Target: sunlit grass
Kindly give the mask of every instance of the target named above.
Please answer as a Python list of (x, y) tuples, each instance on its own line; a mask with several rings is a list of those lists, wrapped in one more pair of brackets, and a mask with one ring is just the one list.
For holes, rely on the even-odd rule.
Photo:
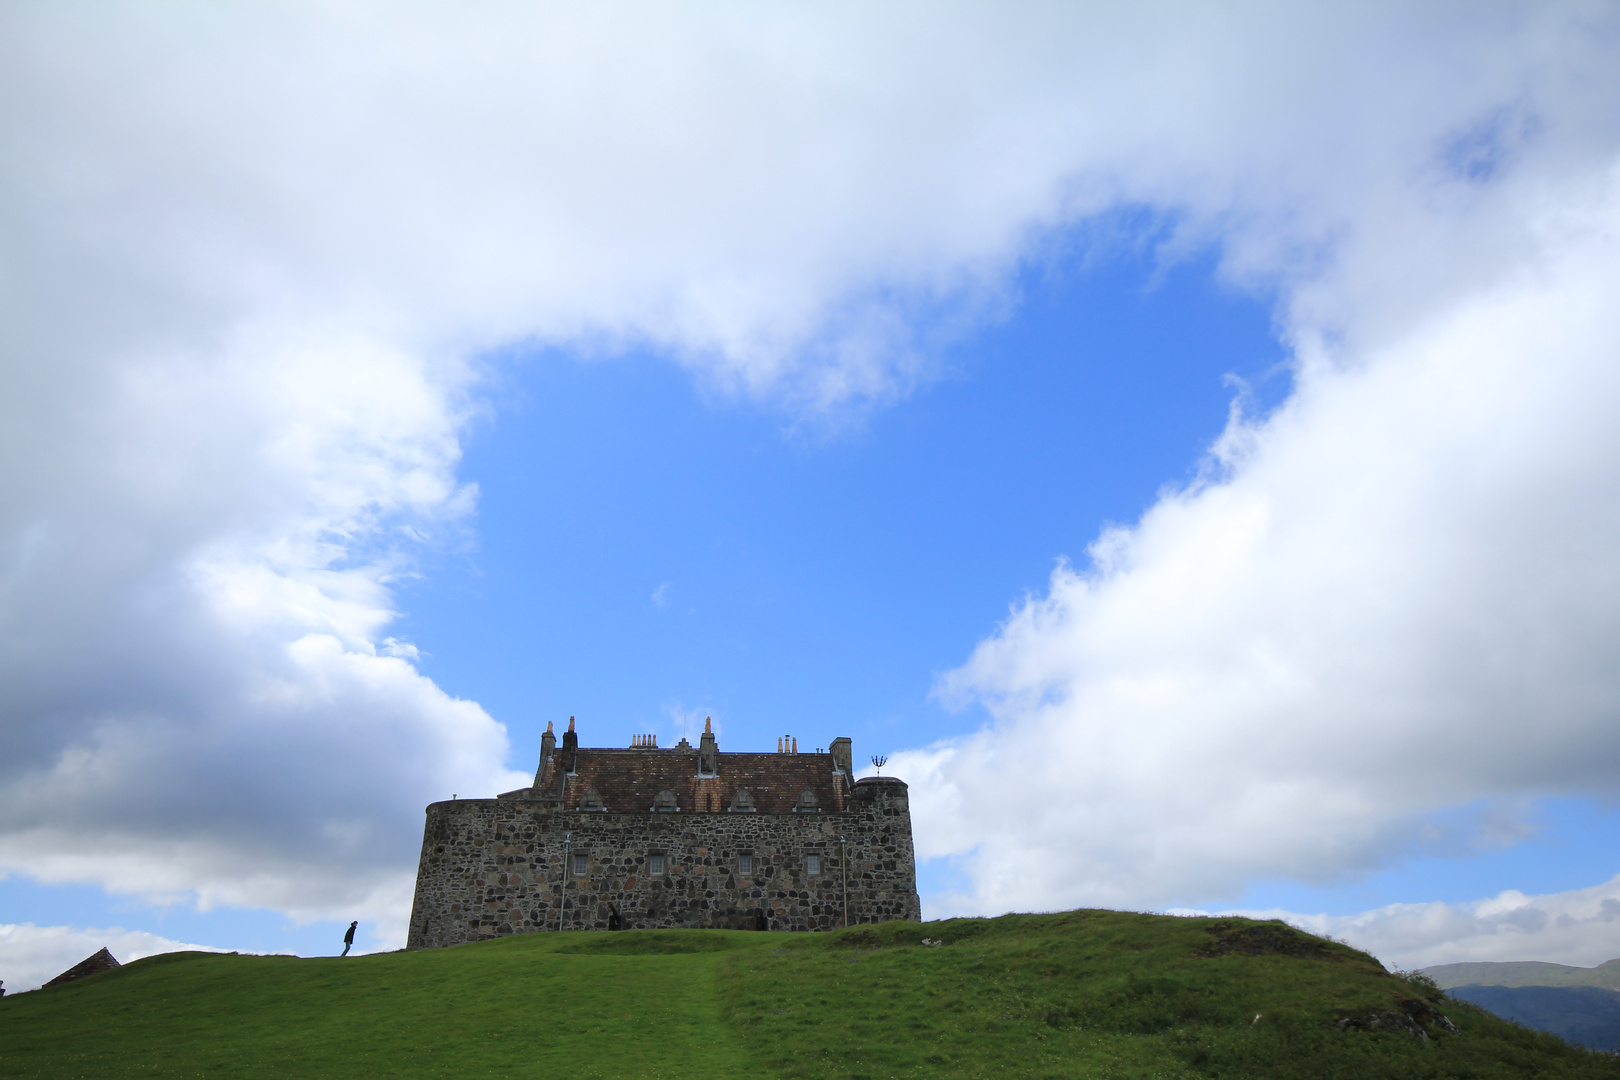
[[(1617, 1061), (1511, 1025), (1388, 973), (1363, 954), (1271, 924), (1082, 911), (1053, 915), (861, 927), (833, 934), (674, 931), (538, 934), (426, 952), (318, 959), (177, 954), (149, 959), (71, 985), (0, 1000), (0, 1077), (456, 1077), (742, 1077), (1052, 1077), (1620, 1077)], [(1402, 1031), (1341, 1030), (1336, 1021), (1422, 1007), (1437, 1006), (1460, 1030), (1453, 1035), (1431, 1018), (1427, 1042)]]

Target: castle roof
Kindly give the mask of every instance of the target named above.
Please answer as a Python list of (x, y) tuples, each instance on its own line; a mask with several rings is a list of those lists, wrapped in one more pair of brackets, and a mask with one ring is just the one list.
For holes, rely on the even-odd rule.
[[(563, 810), (597, 809), (621, 812), (652, 812), (661, 792), (672, 792), (679, 812), (739, 812), (751, 808), (764, 814), (803, 811), (839, 812), (843, 810), (849, 780), (836, 769), (830, 753), (715, 753), (713, 773), (700, 774), (700, 750), (685, 745), (671, 749), (633, 748), (576, 748), (573, 773), (565, 778), (559, 774), (565, 754), (555, 752), (542, 766), (538, 790), (557, 793), (559, 781), (567, 780), (562, 790)], [(747, 795), (739, 798), (739, 789), (746, 789)], [(806, 790), (814, 800), (803, 800)]]

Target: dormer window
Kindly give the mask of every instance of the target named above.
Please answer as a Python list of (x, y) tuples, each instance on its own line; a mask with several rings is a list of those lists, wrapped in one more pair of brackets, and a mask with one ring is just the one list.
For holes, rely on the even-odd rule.
[(795, 812), (819, 812), (819, 801), (813, 790), (805, 789), (799, 795), (794, 808)]
[(583, 811), (605, 811), (605, 806), (602, 796), (594, 786), (588, 787), (581, 797), (578, 808)]
[(735, 792), (732, 798), (729, 810), (733, 812), (755, 812), (757, 808), (753, 798), (746, 787), (739, 787)]
[(668, 789), (662, 789), (657, 793), (651, 811), (661, 813), (678, 812), (680, 808), (675, 793)]

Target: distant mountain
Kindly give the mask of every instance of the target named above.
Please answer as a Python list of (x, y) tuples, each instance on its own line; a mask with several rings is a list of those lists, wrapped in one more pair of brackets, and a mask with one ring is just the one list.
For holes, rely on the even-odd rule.
[(1559, 987), (1592, 986), (1620, 990), (1620, 959), (1615, 959), (1591, 968), (1587, 968), (1540, 962), (1470, 962), (1442, 965), (1421, 969), (1422, 973), (1433, 979), (1444, 989), (1473, 985), (1507, 987)]
[[(1620, 991), (1590, 985), (1542, 986), (1465, 985), (1447, 989), (1450, 996), (1474, 1003), (1500, 1017), (1558, 1035), (1570, 1042), (1596, 1050), (1620, 1051)], [(1450, 965), (1455, 966), (1531, 966), (1502, 964), (1498, 965)], [(1594, 969), (1571, 969), (1585, 973)], [(1538, 967), (1560, 967), (1543, 964)]]

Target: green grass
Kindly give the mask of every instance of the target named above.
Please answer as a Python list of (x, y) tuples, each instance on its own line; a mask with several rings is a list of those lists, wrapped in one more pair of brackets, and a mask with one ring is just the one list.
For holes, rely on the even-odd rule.
[[(1616, 1058), (1585, 1052), (1445, 998), (1431, 985), (1390, 975), (1364, 954), (1271, 923), (1085, 912), (856, 928), (835, 934), (797, 935), (718, 931), (535, 934), (449, 949), (336, 959), (173, 954), (141, 961), (73, 984), (0, 1000), (0, 1077), (624, 1077), (628, 1078), (1155, 1077), (1397, 1078), (1620, 1077)], [(1364, 1022), (1400, 1009), (1427, 1022), (1427, 1042), (1403, 1031), (1340, 1029), (1341, 1017)], [(1460, 1033), (1444, 1032), (1434, 1007), (1452, 1019)]]

